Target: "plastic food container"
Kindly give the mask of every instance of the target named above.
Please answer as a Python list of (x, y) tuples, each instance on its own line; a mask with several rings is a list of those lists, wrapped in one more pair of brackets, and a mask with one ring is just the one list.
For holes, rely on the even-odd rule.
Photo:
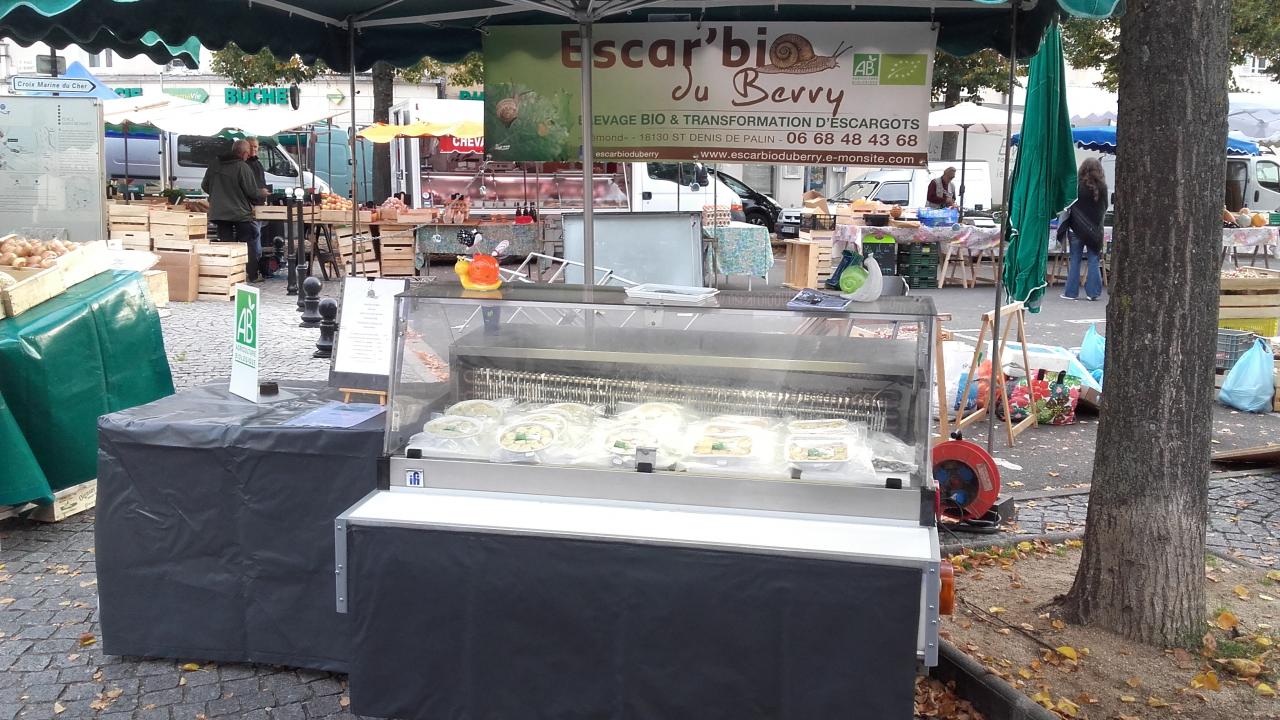
[(479, 418), (489, 421), (497, 421), (503, 418), (510, 404), (502, 401), (477, 400), (468, 400), (457, 403), (447, 409), (445, 414)]
[(853, 455), (849, 438), (839, 436), (810, 434), (790, 436), (786, 446), (786, 458), (788, 462), (802, 469), (823, 470), (833, 469), (848, 462)]
[(849, 428), (849, 422), (842, 419), (835, 418), (831, 419), (817, 419), (795, 420), (788, 423), (788, 429), (792, 434), (821, 433), (828, 434), (846, 432)]
[(556, 442), (558, 437), (554, 428), (546, 423), (524, 420), (504, 426), (498, 431), (497, 440), (499, 450), (507, 461), (537, 462), (540, 458), (539, 454), (548, 451)]
[(408, 447), (421, 450), (425, 456), (465, 457), (486, 457), (490, 441), (489, 437), (485, 430), (485, 422), (479, 418), (451, 415), (436, 418), (427, 422), (422, 431), (409, 439)]

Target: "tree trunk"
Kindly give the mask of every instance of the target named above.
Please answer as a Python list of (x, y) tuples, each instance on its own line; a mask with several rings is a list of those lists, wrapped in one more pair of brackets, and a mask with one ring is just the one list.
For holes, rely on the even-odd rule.
[[(959, 160), (958, 150), (959, 144), (959, 132), (944, 132), (943, 137), (943, 142), (940, 156), (940, 160)], [(961, 100), (961, 89), (957, 86), (948, 86), (943, 95), (944, 107), (948, 108), (957, 105)]]
[[(379, 61), (372, 67), (373, 99), (373, 118), (375, 122), (389, 123), (391, 106), (394, 102), (394, 89), (395, 69), (391, 64)], [(390, 196), (392, 191), (390, 153), (391, 143), (373, 144), (372, 181), (373, 196), (372, 200), (380, 202)]]
[(1130, 0), (1121, 24), (1119, 59), (1120, 121), (1118, 125), (1117, 198), (1113, 267), (1107, 316), (1106, 385), (1097, 441), (1083, 553), (1074, 584), (1062, 603), (1067, 619), (1116, 631), (1127, 639), (1168, 646), (1200, 635), (1206, 613), (1204, 560), (1219, 270), (1221, 190), (1224, 184), (1230, 0)]

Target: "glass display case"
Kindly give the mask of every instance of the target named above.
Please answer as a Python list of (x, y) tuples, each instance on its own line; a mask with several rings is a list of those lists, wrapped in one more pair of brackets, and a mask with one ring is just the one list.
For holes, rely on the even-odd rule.
[(622, 288), (510, 285), (489, 294), (451, 286), (419, 283), (397, 299), (397, 329), (386, 438), (391, 489), (436, 488), (889, 518), (922, 523), (933, 511), (929, 429), (934, 313), (930, 298), (897, 296), (835, 312), (788, 307), (792, 292), (723, 292), (699, 304), (633, 299)]

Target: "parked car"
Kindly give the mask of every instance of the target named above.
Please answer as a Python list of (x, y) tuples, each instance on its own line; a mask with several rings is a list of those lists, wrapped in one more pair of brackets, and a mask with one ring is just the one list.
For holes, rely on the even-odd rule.
[(755, 190), (737, 178), (714, 168), (708, 171), (714, 175), (741, 198), (746, 222), (766, 227), (771, 233), (776, 231), (782, 208), (778, 202), (768, 195)]
[[(830, 203), (849, 203), (860, 198), (865, 198), (891, 204), (914, 208), (925, 207), (929, 183), (949, 167), (959, 167), (959, 161), (938, 161), (929, 163), (929, 170), (887, 169), (869, 171), (854, 179), (829, 199)], [(990, 209), (992, 200), (989, 165), (984, 161), (968, 161), (966, 166), (964, 202), (967, 209)], [(957, 172), (955, 183), (958, 189), (961, 179)]]
[(789, 208), (781, 210), (776, 232), (779, 238), (788, 239), (798, 238), (800, 229), (801, 217), (802, 212), (800, 208)]
[[(214, 159), (230, 151), (233, 140), (228, 137), (167, 134), (168, 146), (166, 154), (161, 154), (161, 138), (156, 135), (131, 131), (128, 137), (128, 176), (135, 181), (144, 180), (160, 181), (163, 163), (167, 161), (169, 180), (172, 187), (194, 191), (199, 189), (207, 166)], [(305, 187), (314, 187), (321, 192), (329, 192), (329, 185), (309, 171), (302, 171), (292, 157), (271, 142), (263, 141), (259, 155), (263, 163), (268, 185), (277, 188), (288, 189), (298, 186), (301, 173)], [(126, 176), (125, 139), (120, 131), (108, 130), (105, 139), (105, 164), (108, 177), (115, 180)]]

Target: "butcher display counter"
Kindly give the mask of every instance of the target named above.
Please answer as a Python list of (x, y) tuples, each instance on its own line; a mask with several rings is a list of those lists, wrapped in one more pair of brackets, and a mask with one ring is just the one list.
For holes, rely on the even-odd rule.
[(337, 519), (337, 604), (357, 629), (351, 680), (354, 713), (391, 717), (612, 717), (618, 707), (645, 717), (911, 717), (914, 673), (938, 661), (938, 615), (947, 604), (937, 533), (937, 494), (931, 474), (929, 426), (934, 310), (929, 298), (895, 297), (836, 312), (788, 307), (793, 293), (724, 292), (697, 304), (634, 299), (622, 289), (515, 285), (488, 294), (422, 283), (397, 298), (396, 344), (387, 418), (384, 486)]

